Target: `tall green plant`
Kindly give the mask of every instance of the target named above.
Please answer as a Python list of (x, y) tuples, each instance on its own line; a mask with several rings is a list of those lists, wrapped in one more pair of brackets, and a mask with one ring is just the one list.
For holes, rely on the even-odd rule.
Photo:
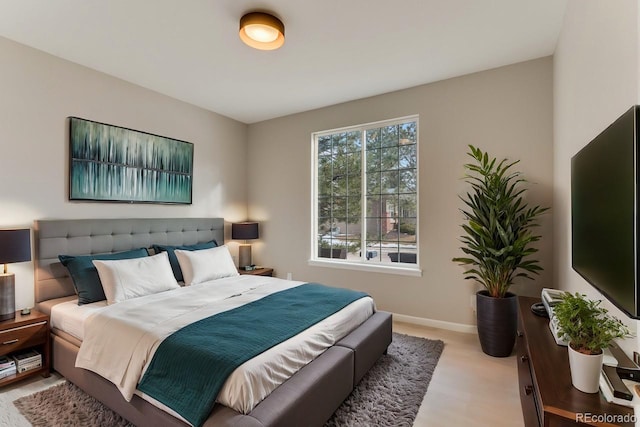
[(454, 261), (468, 268), (464, 273), (465, 279), (474, 280), (482, 284), (492, 297), (503, 298), (517, 277), (532, 279), (530, 273), (537, 274), (542, 270), (537, 259), (526, 258), (538, 251), (531, 245), (542, 237), (534, 234), (531, 229), (538, 226), (537, 220), (540, 215), (549, 209), (538, 206), (528, 207), (522, 196), (526, 189), (521, 186), (525, 181), (520, 172), (510, 170), (519, 160), (510, 163), (505, 159), (498, 161), (476, 147), (469, 145), (469, 155), (475, 162), (463, 165), (468, 172), (464, 179), (473, 188), (462, 199), (466, 206), (462, 210), (466, 223), (461, 226), (466, 234), (461, 236), (462, 250), (467, 256), (453, 258)]

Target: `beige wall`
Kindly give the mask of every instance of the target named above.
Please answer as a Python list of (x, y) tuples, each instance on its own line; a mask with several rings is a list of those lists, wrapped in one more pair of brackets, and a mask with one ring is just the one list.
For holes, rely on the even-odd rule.
[[(452, 263), (450, 258), (460, 255), (458, 239), (462, 217), (458, 210), (461, 205), (458, 196), (467, 188), (461, 180), (468, 144), (475, 144), (496, 156), (522, 160), (519, 167), (533, 184), (528, 198), (533, 202), (550, 206), (552, 198), (552, 59), (548, 57), (514, 65), (250, 125), (248, 151), (248, 182), (249, 218), (261, 222), (261, 241), (253, 245), (255, 262), (275, 267), (280, 278), (291, 272), (294, 279), (313, 281), (365, 290), (374, 296), (379, 308), (410, 316), (468, 325), (476, 323), (469, 301), (476, 289), (473, 284), (462, 279), (462, 268)], [(423, 274), (421, 278), (339, 269), (308, 266), (311, 244), (311, 132), (411, 115), (420, 114), (420, 157), (419, 210), (420, 248)], [(541, 286), (551, 286), (552, 250), (552, 213), (543, 218), (540, 259), (546, 270), (537, 282), (525, 288), (517, 286), (517, 292), (537, 294)]]
[[(621, 0), (613, 2), (606, 2), (599, 0), (570, 0), (554, 58), (554, 222), (555, 283), (557, 287), (575, 292), (586, 293), (591, 298), (602, 299), (601, 295), (571, 268), (571, 249), (570, 158), (631, 106), (640, 102), (639, 67), (638, 0)], [(607, 303), (607, 308), (635, 328), (635, 322), (627, 318), (612, 305)]]
[[(0, 227), (31, 226), (34, 219), (50, 218), (151, 217), (176, 217), (221, 216), (231, 221), (246, 219), (246, 174), (245, 169), (247, 125), (75, 64), (7, 40), (0, 38), (0, 151), (0, 181), (2, 185), (0, 208)], [(193, 205), (185, 206), (69, 202), (67, 198), (68, 138), (68, 116), (75, 116), (185, 140), (194, 143), (194, 166)], [(33, 284), (32, 262), (11, 265), (9, 270), (16, 273), (16, 303), (19, 308), (33, 305)]]
[[(3, 65), (0, 69), (0, 118), (0, 178), (5, 183), (0, 214), (1, 227), (28, 226), (37, 218), (223, 216), (230, 222), (247, 218), (261, 221), (261, 240), (254, 245), (254, 261), (275, 267), (282, 278), (290, 271), (294, 278), (362, 289), (372, 293), (380, 308), (411, 316), (463, 324), (475, 323), (469, 300), (476, 287), (462, 279), (462, 269), (449, 260), (458, 254), (461, 217), (458, 197), (466, 188), (461, 179), (467, 144), (475, 144), (497, 155), (522, 160), (520, 168), (531, 182), (531, 202), (551, 205), (552, 159), (552, 61), (549, 57), (247, 126), (227, 118), (13, 42), (0, 38)], [(307, 266), (310, 249), (311, 132), (402, 116), (420, 114), (420, 245), (423, 274), (421, 278)], [(190, 141), (195, 144), (194, 204), (190, 206), (142, 205), (68, 202), (67, 198), (68, 116), (76, 116)], [(518, 293), (537, 294), (539, 287), (551, 283), (551, 216), (543, 220), (540, 258), (546, 270), (534, 285), (514, 287)], [(33, 300), (31, 262), (10, 266), (17, 276), (17, 307), (30, 306)]]

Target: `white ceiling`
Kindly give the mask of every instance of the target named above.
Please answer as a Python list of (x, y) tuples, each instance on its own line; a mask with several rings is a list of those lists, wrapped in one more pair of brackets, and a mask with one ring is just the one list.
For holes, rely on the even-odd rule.
[[(562, 23), (566, 0), (181, 0), (0, 0), (0, 35), (52, 54), (246, 123), (250, 123), (405, 88), (553, 54)], [(285, 23), (286, 41), (282, 48), (275, 51), (258, 51), (245, 46), (238, 37), (238, 20), (244, 13), (256, 10), (272, 11)]]

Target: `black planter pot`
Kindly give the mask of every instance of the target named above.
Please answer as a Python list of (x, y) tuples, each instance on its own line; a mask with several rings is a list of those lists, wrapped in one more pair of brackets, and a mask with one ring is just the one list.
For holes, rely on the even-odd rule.
[(485, 290), (477, 292), (477, 320), (478, 334), (483, 352), (491, 356), (498, 357), (506, 357), (510, 355), (513, 349), (515, 343), (517, 324), (517, 299), (515, 294), (509, 293), (503, 298), (497, 298), (491, 297), (487, 291)]

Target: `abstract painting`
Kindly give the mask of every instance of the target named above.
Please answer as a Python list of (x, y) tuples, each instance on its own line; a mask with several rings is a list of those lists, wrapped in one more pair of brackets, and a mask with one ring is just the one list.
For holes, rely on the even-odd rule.
[(70, 117), (70, 155), (69, 200), (111, 201), (138, 203), (159, 203), (192, 204), (193, 158), (193, 144), (187, 142), (143, 132), (74, 117)]

